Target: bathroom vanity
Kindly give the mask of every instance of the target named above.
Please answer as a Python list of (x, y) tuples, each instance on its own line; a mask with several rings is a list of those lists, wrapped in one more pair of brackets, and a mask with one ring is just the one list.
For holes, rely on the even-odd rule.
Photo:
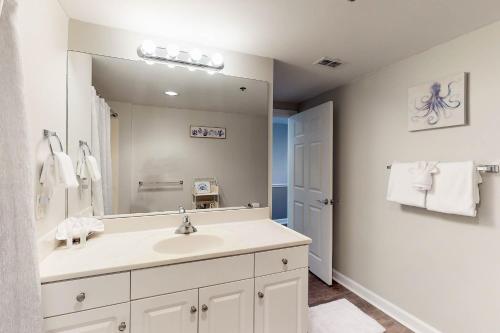
[(88, 241), (86, 248), (58, 249), (49, 254), (41, 263), (43, 311), (45, 332), (70, 332), (197, 333), (307, 333), (308, 317), (308, 246), (310, 239), (265, 218), (255, 220), (214, 222), (215, 218), (208, 219), (193, 213), (192, 219), (199, 231), (189, 235), (178, 235), (173, 232), (182, 219), (179, 215), (145, 218), (131, 218), (105, 222), (106, 232)]

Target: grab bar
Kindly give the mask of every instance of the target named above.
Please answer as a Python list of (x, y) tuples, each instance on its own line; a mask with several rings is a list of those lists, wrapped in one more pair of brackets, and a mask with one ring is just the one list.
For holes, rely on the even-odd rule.
[[(500, 166), (497, 164), (485, 164), (481, 165), (477, 165), (476, 167), (479, 172), (488, 173), (500, 173)], [(387, 169), (391, 169), (392, 166), (389, 164), (388, 166), (387, 164)]]

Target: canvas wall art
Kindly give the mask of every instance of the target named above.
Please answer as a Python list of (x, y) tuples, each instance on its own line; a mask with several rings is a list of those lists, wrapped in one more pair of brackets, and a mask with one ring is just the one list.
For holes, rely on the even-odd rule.
[(191, 126), (190, 129), (190, 135), (191, 137), (200, 138), (206, 138), (225, 139), (226, 137), (226, 130), (225, 128), (215, 127), (195, 126)]
[(466, 73), (461, 73), (410, 88), (408, 92), (408, 131), (414, 131), (446, 127), (452, 126), (465, 125), (466, 121), (467, 104), (466, 97)]

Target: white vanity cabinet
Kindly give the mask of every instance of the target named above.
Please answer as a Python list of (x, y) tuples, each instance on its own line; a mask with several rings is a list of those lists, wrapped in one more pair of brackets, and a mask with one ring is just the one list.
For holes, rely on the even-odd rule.
[(186, 291), (159, 296), (142, 299), (131, 302), (131, 314), (132, 332), (147, 333), (159, 333), (168, 331), (170, 333), (197, 333), (198, 327), (198, 290), (189, 290)]
[(127, 333), (131, 331), (129, 329), (130, 307), (128, 303), (121, 304), (83, 311), (44, 319), (44, 331), (47, 333), (78, 333), (82, 332), (97, 333), (109, 333), (122, 332)]
[(275, 250), (140, 269), (123, 272), (42, 284), (42, 290), (45, 333), (62, 333), (89, 332), (96, 333), (125, 332), (138, 333), (247, 333), (307, 333), (308, 292), (307, 245)]
[(200, 316), (199, 319), (199, 333), (253, 333), (253, 312), (254, 303), (253, 299), (254, 291), (254, 279), (248, 279), (246, 280), (223, 284), (199, 289)]
[(255, 278), (255, 333), (303, 333), (307, 332), (308, 324), (308, 269), (304, 268), (286, 272)]

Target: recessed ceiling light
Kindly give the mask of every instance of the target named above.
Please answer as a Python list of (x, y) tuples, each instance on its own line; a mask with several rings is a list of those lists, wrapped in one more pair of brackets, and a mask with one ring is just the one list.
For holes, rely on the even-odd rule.
[(177, 92), (173, 91), (165, 91), (165, 94), (169, 96), (178, 96), (179, 94)]

